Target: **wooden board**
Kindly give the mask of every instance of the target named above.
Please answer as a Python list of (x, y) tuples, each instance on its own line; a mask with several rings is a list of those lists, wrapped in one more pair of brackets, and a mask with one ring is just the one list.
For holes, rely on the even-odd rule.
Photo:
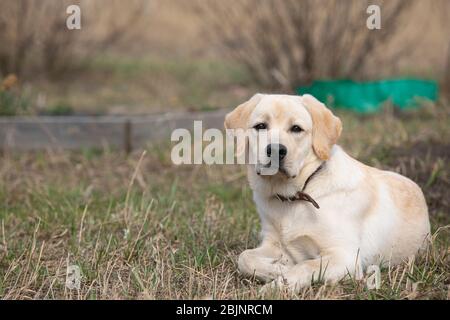
[(185, 128), (189, 130), (193, 130), (195, 120), (201, 120), (204, 129), (209, 128), (223, 128), (223, 119), (228, 110), (220, 110), (212, 112), (183, 113), (137, 116), (72, 116), (52, 117), (48, 116), (42, 117), (6, 117), (0, 118), (0, 148), (14, 150), (67, 149), (99, 148), (108, 147), (119, 148), (128, 151), (132, 149), (141, 148), (152, 142), (170, 141), (170, 135), (175, 128)]

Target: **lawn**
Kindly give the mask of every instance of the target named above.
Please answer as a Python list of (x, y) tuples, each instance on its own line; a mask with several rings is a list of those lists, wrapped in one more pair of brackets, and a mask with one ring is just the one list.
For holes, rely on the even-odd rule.
[[(450, 204), (449, 200), (450, 108), (442, 103), (402, 114), (388, 108), (378, 115), (360, 116), (344, 112), (337, 112), (345, 124), (340, 144), (353, 156), (371, 165), (396, 171), (409, 176), (423, 188), (429, 205), (434, 240), (427, 253), (399, 266), (383, 269), (381, 289), (368, 290), (364, 281), (348, 279), (334, 285), (316, 284), (298, 294), (280, 292), (264, 296), (259, 291), (262, 285), (255, 280), (242, 278), (237, 271), (236, 259), (240, 252), (258, 244), (259, 221), (246, 180), (244, 168), (237, 166), (174, 166), (170, 160), (170, 145), (163, 143), (126, 155), (113, 150), (85, 150), (81, 152), (46, 152), (19, 154), (4, 151), (0, 157), (0, 297), (7, 299), (224, 299), (238, 298), (351, 299), (448, 299), (450, 282), (449, 245)], [(65, 288), (67, 266), (80, 266), (82, 274), (80, 290)]]
[(92, 59), (80, 62), (78, 67), (69, 75), (65, 75), (51, 81), (39, 77), (28, 81), (24, 80), (20, 82), (26, 85), (26, 90), (22, 90), (22, 94), (26, 99), (27, 105), (22, 112), (26, 114), (49, 114), (53, 115), (68, 114), (142, 114), (190, 110), (199, 111), (228, 107), (238, 103), (251, 94), (254, 88), (248, 71), (235, 63), (222, 59), (184, 59), (178, 58), (170, 59), (152, 56), (148, 56), (132, 58), (121, 56), (104, 54)]

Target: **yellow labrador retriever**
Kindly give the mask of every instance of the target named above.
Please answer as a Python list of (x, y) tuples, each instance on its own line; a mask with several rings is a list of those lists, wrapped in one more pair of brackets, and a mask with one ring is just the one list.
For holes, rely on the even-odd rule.
[(248, 101), (239, 106), (225, 117), (225, 128), (232, 129), (266, 130), (269, 135), (275, 129), (278, 133), (278, 144), (269, 143), (266, 150), (269, 161), (276, 154), (279, 170), (275, 175), (260, 175), (255, 165), (248, 165), (248, 178), (262, 225), (262, 242), (258, 248), (246, 250), (239, 256), (238, 266), (241, 273), (270, 283), (269, 287), (286, 285), (291, 289), (297, 290), (319, 279), (334, 282), (348, 275), (360, 276), (368, 265), (383, 263), (396, 264), (412, 255), (425, 246), (430, 230), (427, 206), (421, 189), (411, 180), (393, 172), (384, 171), (364, 165), (351, 157), (336, 144), (342, 130), (341, 120), (311, 95), (298, 96), (257, 94)]

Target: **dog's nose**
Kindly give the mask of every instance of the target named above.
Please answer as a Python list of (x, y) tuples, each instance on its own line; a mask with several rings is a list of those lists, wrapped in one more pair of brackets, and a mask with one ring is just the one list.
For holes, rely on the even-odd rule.
[(272, 156), (272, 153), (278, 153), (278, 156), (280, 161), (284, 159), (287, 153), (287, 147), (282, 144), (269, 144), (266, 149), (267, 156), (270, 157)]

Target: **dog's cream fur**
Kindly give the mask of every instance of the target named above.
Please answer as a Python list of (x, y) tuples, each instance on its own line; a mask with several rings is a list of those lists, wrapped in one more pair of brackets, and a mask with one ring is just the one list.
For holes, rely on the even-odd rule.
[[(225, 127), (229, 129), (249, 129), (261, 122), (268, 124), (268, 133), (277, 128), (280, 133), (280, 142), (289, 149), (284, 162), (284, 172), (271, 176), (261, 176), (256, 173), (254, 166), (248, 165), (248, 177), (262, 225), (262, 242), (258, 248), (246, 250), (239, 256), (238, 264), (240, 272), (277, 286), (284, 285), (297, 290), (311, 284), (311, 280), (337, 281), (348, 275), (359, 276), (368, 265), (383, 263), (396, 264), (409, 257), (425, 246), (430, 230), (427, 206), (421, 189), (412, 181), (398, 174), (369, 167), (352, 158), (336, 144), (342, 129), (341, 121), (336, 117), (321, 103), (310, 95), (298, 96), (257, 94), (247, 102), (239, 106), (225, 118)], [(305, 191), (320, 204), (320, 210), (307, 201), (282, 202), (274, 195), (292, 196), (304, 186), (306, 179), (324, 162), (324, 166), (308, 183)], [(289, 130), (294, 123), (304, 130), (300, 133), (294, 133)]]

